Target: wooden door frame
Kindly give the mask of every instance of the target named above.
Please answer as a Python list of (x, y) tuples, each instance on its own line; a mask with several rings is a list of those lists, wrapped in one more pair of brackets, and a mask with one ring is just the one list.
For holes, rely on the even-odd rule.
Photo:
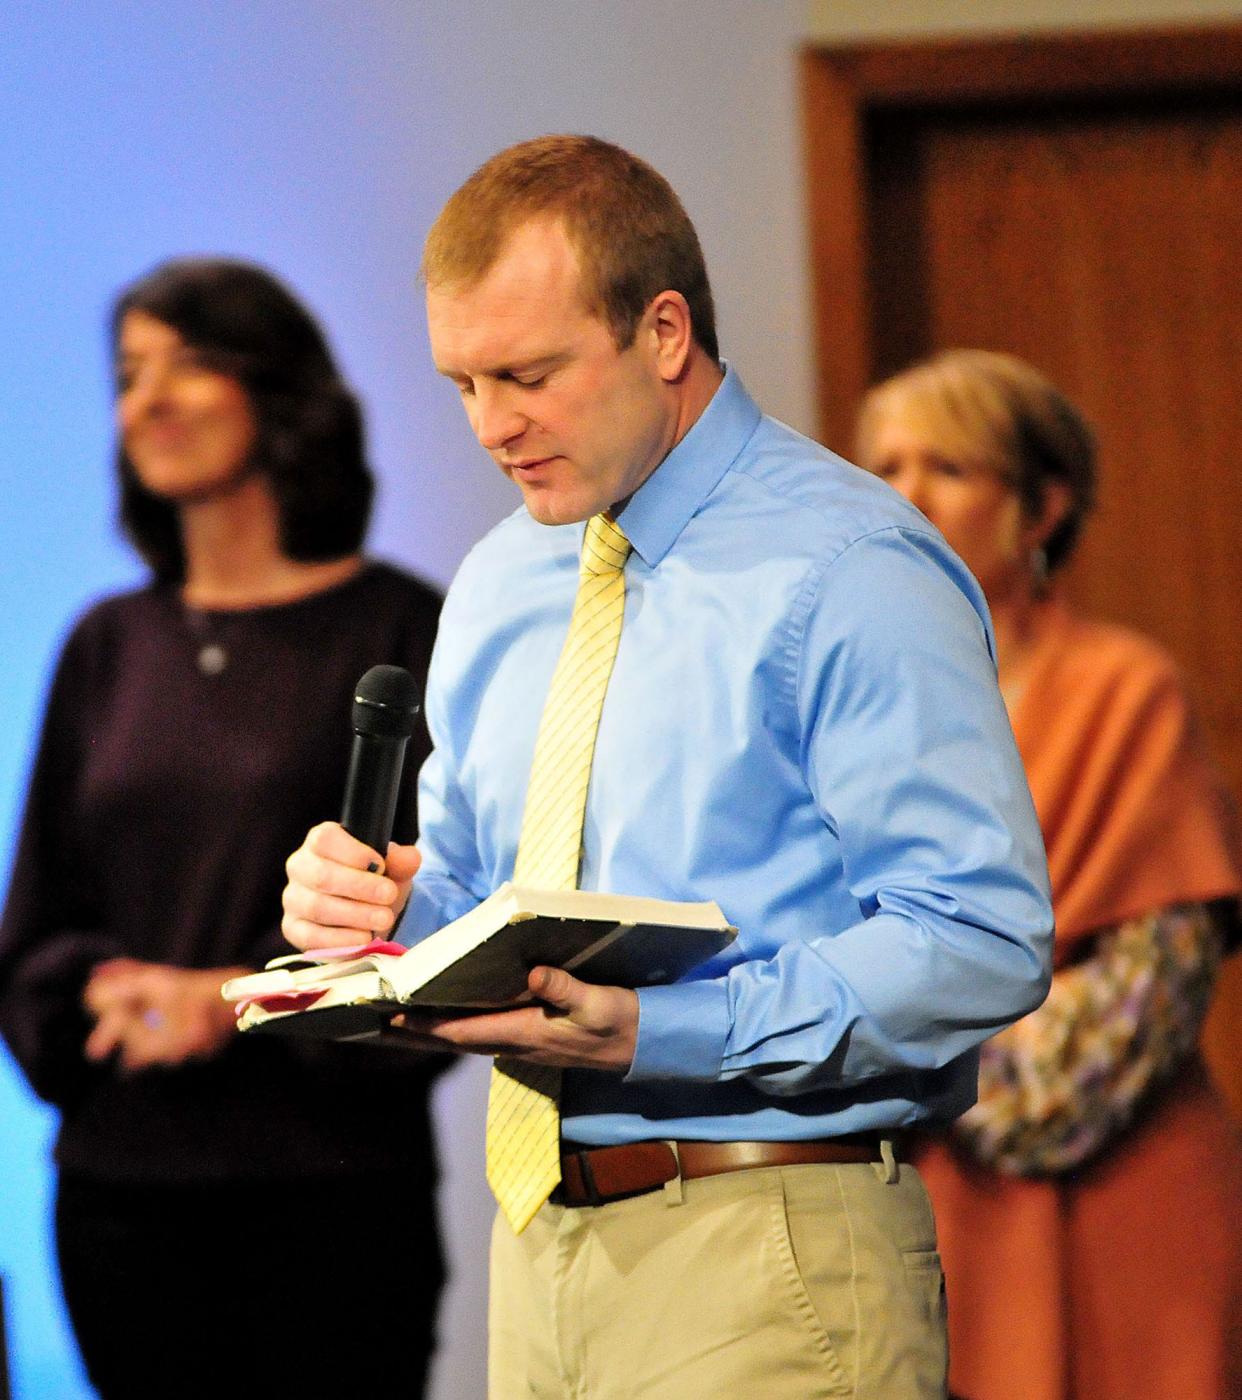
[(1242, 23), (1101, 32), (1043, 33), (1013, 37), (805, 46), (800, 55), (816, 362), (815, 379), (820, 435), (827, 444), (848, 453), (856, 404), (877, 375), (869, 185), (869, 146), (874, 119), (907, 110), (966, 110), (972, 107), (1123, 97), (1138, 94), (1156, 98), (1242, 89)]

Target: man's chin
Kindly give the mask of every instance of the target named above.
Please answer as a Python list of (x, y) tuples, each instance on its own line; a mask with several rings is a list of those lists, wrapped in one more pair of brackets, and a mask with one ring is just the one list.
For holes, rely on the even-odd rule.
[(534, 487), (521, 486), (522, 495), (529, 514), (538, 523), (549, 526), (567, 525), (584, 521), (602, 509), (582, 500), (568, 498), (561, 494)]

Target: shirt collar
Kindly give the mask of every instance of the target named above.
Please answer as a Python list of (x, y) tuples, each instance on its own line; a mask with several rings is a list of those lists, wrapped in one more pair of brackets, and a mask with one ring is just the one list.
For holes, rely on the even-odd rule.
[(736, 372), (726, 363), (724, 379), (696, 422), (616, 516), (634, 550), (649, 567), (656, 567), (743, 449), (760, 422), (761, 412), (747, 392)]

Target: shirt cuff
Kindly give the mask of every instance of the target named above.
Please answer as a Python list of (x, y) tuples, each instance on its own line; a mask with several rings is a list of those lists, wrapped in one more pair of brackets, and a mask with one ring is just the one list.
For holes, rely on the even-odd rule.
[(719, 1081), (729, 1028), (727, 982), (721, 979), (638, 989), (639, 1022), (635, 1055), (625, 1081), (629, 1082), (646, 1080)]

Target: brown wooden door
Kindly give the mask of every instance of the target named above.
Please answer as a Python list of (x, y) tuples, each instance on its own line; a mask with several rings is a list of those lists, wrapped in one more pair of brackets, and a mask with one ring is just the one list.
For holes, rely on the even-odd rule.
[[(1242, 25), (1221, 29), (817, 50), (804, 54), (809, 189), (824, 439), (848, 455), (857, 398), (868, 383), (939, 347), (982, 346), (1013, 351), (1040, 366), (1084, 408), (1100, 436), (1101, 498), (1067, 582), (1082, 610), (1133, 625), (1162, 641), (1181, 662), (1216, 754), (1236, 795), (1242, 796), (1242, 339)], [(1205, 1038), (1215, 1071), (1242, 1112), (1242, 959), (1233, 960)]]

